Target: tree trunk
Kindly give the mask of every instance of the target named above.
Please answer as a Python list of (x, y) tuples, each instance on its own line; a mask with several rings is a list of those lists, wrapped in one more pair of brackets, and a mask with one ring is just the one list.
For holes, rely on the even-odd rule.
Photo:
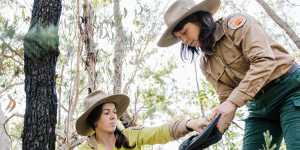
[(119, 0), (113, 0), (114, 7), (113, 5), (114, 13), (115, 30), (116, 34), (116, 41), (114, 45), (114, 56), (113, 60), (114, 66), (113, 88), (113, 93), (121, 93), (122, 79), (122, 69), (124, 53), (125, 48), (124, 48), (126, 36), (125, 36), (122, 23), (122, 17), (120, 11), (120, 7)]
[[(120, 4), (119, 0), (113, 0), (113, 8), (115, 27), (116, 37), (116, 41), (114, 45), (114, 56), (113, 61), (114, 67), (113, 86), (113, 92), (114, 94), (121, 93), (122, 83), (122, 70), (123, 60), (125, 56), (124, 54), (125, 52), (125, 47), (127, 36), (126, 38), (125, 32), (123, 29), (122, 20), (122, 16), (120, 10)], [(120, 117), (120, 119), (125, 127), (135, 126), (135, 122), (134, 121), (130, 116), (127, 111)]]
[(275, 12), (264, 0), (256, 0), (263, 8), (270, 17), (282, 28), (295, 44), (296, 45), (299, 50), (300, 48), (300, 39), (297, 35), (288, 24), (279, 17)]
[(96, 88), (96, 69), (95, 71), (96, 63), (96, 55), (94, 47), (93, 38), (94, 33), (93, 32), (93, 24), (92, 20), (94, 13), (93, 15), (93, 10), (91, 5), (91, 1), (87, 0), (84, 0), (83, 9), (83, 17), (82, 21), (83, 25), (83, 29), (81, 28), (81, 24), (80, 26), (80, 30), (85, 47), (86, 55), (86, 67), (88, 74), (88, 93), (89, 93), (93, 92)]
[(57, 120), (57, 101), (55, 75), (56, 64), (59, 53), (58, 44), (58, 24), (61, 13), (61, 0), (34, 0), (31, 24), (29, 30), (24, 39), (24, 60), (25, 82), (26, 104), (24, 123), (24, 127), (22, 137), (22, 150), (54, 150), (56, 138), (55, 132), (55, 128)]

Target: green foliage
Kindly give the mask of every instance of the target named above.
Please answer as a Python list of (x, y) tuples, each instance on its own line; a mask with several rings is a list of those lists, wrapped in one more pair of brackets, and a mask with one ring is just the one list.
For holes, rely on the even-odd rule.
[(263, 133), (265, 142), (265, 145), (263, 145), (263, 150), (275, 150), (277, 146), (275, 145), (277, 144), (273, 144), (272, 146), (272, 135), (271, 137), (270, 133), (268, 129), (267, 131)]
[(38, 25), (36, 25), (30, 29), (24, 38), (24, 41), (25, 55), (31, 58), (35, 59), (39, 59), (46, 55), (53, 54), (58, 54), (58, 46), (59, 42), (58, 31), (58, 27), (53, 25), (46, 27), (45, 28), (37, 24)]
[(20, 149), (20, 146), (22, 141), (21, 134), (22, 136), (23, 126), (23, 119), (18, 117), (13, 117), (6, 125), (9, 135), (12, 141), (11, 140), (12, 144), (12, 150), (16, 150)]
[(165, 80), (164, 78), (168, 75), (176, 68), (177, 68), (177, 65), (170, 61), (169, 61), (166, 66), (163, 67), (155, 71), (153, 71), (149, 68), (145, 68), (144, 74), (144, 78), (147, 79), (152, 78), (156, 84), (163, 85), (165, 84)]
[(8, 21), (9, 20), (7, 20), (3, 17), (0, 15), (0, 34), (1, 32), (0, 37), (3, 38), (13, 38), (16, 32), (16, 28), (15, 24), (9, 24)]
[(197, 101), (198, 99), (199, 103), (203, 104), (205, 108), (212, 108), (218, 104), (219, 102), (218, 97), (215, 91), (211, 85), (205, 81), (201, 80), (200, 83), (200, 88), (198, 92)]
[[(162, 16), (166, 1), (160, 0), (143, 1), (137, 0), (138, 6), (132, 7), (121, 1), (122, 16), (126, 38), (124, 46), (126, 48), (123, 69), (123, 85), (130, 79), (135, 70), (135, 66), (138, 66), (138, 70), (128, 92), (129, 95), (137, 95), (138, 103), (138, 109), (143, 108), (139, 113), (139, 120), (148, 119), (155, 115), (165, 116), (183, 111), (189, 115), (199, 116), (199, 111), (193, 114), (189, 106), (197, 106), (200, 101), (205, 110), (205, 115), (209, 115), (209, 110), (218, 104), (217, 97), (212, 87), (205, 82), (201, 81), (199, 93), (192, 85), (187, 87), (178, 84), (177, 80), (185, 80), (176, 74), (176, 80), (173, 81), (172, 76), (173, 70), (177, 68), (174, 58), (168, 58), (163, 55), (159, 57), (159, 53), (164, 49), (157, 49), (154, 42), (164, 26)], [(111, 93), (113, 71), (112, 62), (113, 54), (112, 45), (115, 42), (114, 23), (112, 15), (112, 0), (92, 0), (92, 6), (95, 12), (94, 35), (95, 49), (100, 53), (97, 53), (97, 77), (98, 87)], [(77, 31), (76, 20), (76, 1), (72, 0), (64, 2), (64, 12), (60, 24), (60, 43), (61, 53), (57, 67), (57, 73), (59, 77), (57, 81), (58, 85), (62, 85), (62, 96), (60, 100), (63, 106), (67, 109), (72, 95), (76, 62), (75, 51), (78, 47), (79, 35)], [(0, 37), (2, 38), (19, 53), (23, 56), (23, 48), (19, 48), (22, 43), (22, 41), (16, 37), (24, 27), (30, 20), (30, 11), (13, 1), (9, 0), (2, 5), (4, 7), (10, 7), (20, 11), (13, 12), (16, 16), (13, 21), (5, 15), (7, 12), (0, 13)], [(32, 30), (26, 35), (24, 41), (28, 40), (30, 43), (25, 43), (26, 55), (33, 57), (41, 57), (47, 55), (51, 50), (56, 49), (58, 44), (57, 27), (42, 29), (34, 29), (40, 31), (36, 32)], [(0, 89), (5, 88), (14, 74), (22, 76), (22, 64), (17, 64), (13, 59), (0, 57)], [(211, 149), (240, 149), (243, 131), (234, 125), (231, 126), (220, 143), (214, 145)], [(242, 11), (248, 13), (246, 9), (253, 7), (243, 7), (250, 3), (256, 3), (251, 1), (246, 1), (241, 5), (237, 5), (245, 1), (238, 2), (230, 0), (224, 0), (222, 4), (227, 12), (222, 9), (220, 14), (225, 16), (234, 12), (238, 12)], [(87, 76), (84, 66), (84, 62), (82, 62), (80, 82), (80, 98), (75, 114), (82, 112), (83, 98), (86, 94)], [(265, 13), (256, 13), (260, 15), (254, 16), (261, 21), (268, 28), (267, 32), (273, 37), (281, 36), (281, 41), (290, 42), (282, 37), (283, 34), (276, 32), (278, 27), (274, 28), (274, 23), (270, 24), (270, 17), (265, 17)], [(22, 127), (14, 124), (11, 120), (9, 123), (10, 128), (8, 132), (16, 137), (20, 137)], [(0, 41), (0, 55), (4, 51), (11, 56), (8, 46)], [(270, 138), (267, 137), (265, 149), (272, 147)], [(64, 120), (67, 112), (61, 109), (61, 120)], [(237, 114), (234, 120), (241, 120), (244, 114)], [(282, 8), (283, 5), (275, 0), (273, 3)], [(154, 61), (162, 63), (152, 68)], [(65, 130), (64, 122), (60, 126), (61, 130)], [(23, 78), (16, 78), (16, 81), (23, 81)], [(23, 101), (24, 97), (22, 97), (18, 95), (18, 99)], [(181, 106), (178, 110), (171, 106)], [(85, 59), (83, 50), (81, 60)], [(66, 69), (61, 74), (60, 68)], [(169, 55), (168, 51), (162, 52)], [(19, 92), (19, 88), (13, 88)], [(138, 90), (134, 92), (135, 86)], [(285, 16), (289, 14), (282, 13)], [(193, 69), (189, 72), (193, 73)], [(150, 58), (155, 57), (155, 60)], [(163, 147), (160, 149), (167, 149)]]
[[(16, 31), (18, 31), (19, 27), (17, 26), (20, 21), (20, 19), (14, 15), (13, 19), (9, 19), (6, 15), (0, 13), (0, 91), (4, 89), (10, 89), (13, 84), (20, 81), (19, 77), (23, 76), (23, 59), (23, 48), (21, 48), (21, 42), (18, 38), (21, 33)], [(5, 95), (8, 93), (4, 92), (0, 97)]]
[(137, 26), (145, 26), (145, 24), (139, 20), (135, 19), (133, 22), (134, 25)]
[(142, 87), (140, 88), (139, 88), (138, 92), (139, 96), (142, 101), (141, 103), (144, 108), (145, 108), (145, 113), (141, 114), (142, 118), (140, 119), (151, 118), (156, 112), (165, 113), (170, 115), (174, 112), (167, 107), (171, 104), (170, 98), (171, 100), (171, 98), (168, 94), (167, 89), (168, 91), (168, 83), (168, 79), (173, 70), (177, 68), (176, 64), (174, 62), (170, 61), (166, 64), (166, 65), (156, 70), (153, 70), (149, 68), (145, 68), (142, 75), (140, 76), (144, 82), (138, 86)]
[(98, 8), (96, 7), (102, 6), (103, 7), (112, 3), (112, 0), (92, 0), (93, 9), (94, 8)]
[(167, 108), (168, 102), (166, 97), (163, 92), (159, 91), (159, 89), (155, 88), (151, 88), (143, 92), (141, 96), (144, 101), (144, 107), (148, 108), (147, 109), (144, 117), (150, 117), (156, 112), (160, 111), (167, 110)]

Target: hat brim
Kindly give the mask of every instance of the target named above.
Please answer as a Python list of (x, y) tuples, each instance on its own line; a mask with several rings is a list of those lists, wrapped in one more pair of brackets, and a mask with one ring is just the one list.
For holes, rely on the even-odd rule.
[(158, 46), (163, 47), (167, 47), (179, 42), (179, 38), (178, 40), (172, 33), (177, 24), (185, 18), (190, 15), (198, 11), (204, 11), (208, 12), (212, 14), (215, 14), (219, 8), (221, 3), (220, 0), (206, 0), (198, 4), (193, 7), (181, 17), (176, 21), (172, 24), (168, 26), (164, 33), (162, 35), (157, 44)]
[(108, 96), (104, 98), (103, 98), (96, 103), (92, 106), (79, 117), (76, 122), (76, 130), (78, 134), (85, 136), (92, 135), (90, 134), (94, 132), (93, 130), (87, 123), (87, 118), (93, 109), (98, 106), (102, 104), (109, 103), (114, 103), (116, 108), (117, 114), (118, 117), (122, 115), (126, 110), (129, 104), (129, 97), (125, 95), (121, 94), (117, 94), (115, 95)]

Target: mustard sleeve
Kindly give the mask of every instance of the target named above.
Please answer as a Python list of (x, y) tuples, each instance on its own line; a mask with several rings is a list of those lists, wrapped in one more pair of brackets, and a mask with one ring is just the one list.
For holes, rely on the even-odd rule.
[(232, 31), (231, 36), (235, 45), (240, 47), (244, 56), (250, 62), (250, 67), (245, 76), (240, 82), (238, 86), (232, 91), (227, 100), (229, 100), (239, 106), (243, 106), (248, 100), (252, 99), (265, 84), (275, 69), (276, 67), (274, 61), (275, 61), (275, 57), (269, 42), (269, 38), (262, 28), (254, 18), (247, 15), (240, 15), (246, 18), (245, 24), (241, 27)]
[(88, 142), (85, 142), (83, 143), (78, 146), (78, 150), (92, 150), (88, 144), (86, 143)]
[(136, 129), (132, 128), (125, 129), (123, 132), (127, 136), (130, 143), (135, 144), (136, 144), (137, 147), (144, 145), (163, 144), (168, 142), (172, 140), (172, 138), (170, 132), (169, 125), (167, 124), (162, 125), (157, 127), (148, 127)]

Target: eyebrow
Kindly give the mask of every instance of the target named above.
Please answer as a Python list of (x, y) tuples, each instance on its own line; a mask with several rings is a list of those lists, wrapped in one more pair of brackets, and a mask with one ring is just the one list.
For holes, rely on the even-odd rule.
[(116, 110), (116, 108), (112, 109), (103, 109), (103, 111), (107, 110), (108, 111), (112, 110)]

